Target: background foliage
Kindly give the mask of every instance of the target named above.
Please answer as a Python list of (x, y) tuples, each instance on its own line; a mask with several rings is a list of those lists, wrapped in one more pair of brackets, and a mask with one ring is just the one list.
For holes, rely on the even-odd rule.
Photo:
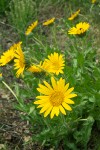
[[(23, 143), (23, 145), (27, 145), (33, 142), (33, 145), (37, 144), (41, 149), (49, 148), (55, 149), (74, 150), (85, 149), (83, 150), (91, 149), (95, 150), (100, 148), (99, 144), (100, 134), (99, 136), (100, 128), (100, 66), (100, 62), (99, 58), (100, 54), (99, 47), (99, 37), (100, 33), (99, 28), (100, 23), (99, 20), (99, 15), (100, 5), (98, 0), (96, 4), (91, 4), (91, 1), (84, 2), (84, 0), (75, 1), (71, 1), (47, 0), (49, 1), (43, 0), (40, 1), (36, 0), (24, 0), (18, 1), (15, 0), (11, 1), (0, 1), (1, 13), (2, 18), (4, 13), (6, 14), (7, 22), (17, 32), (18, 36), (15, 41), (13, 37), (11, 44), (22, 39), (23, 43), (23, 49), (29, 60), (31, 56), (39, 61), (40, 61), (47, 57), (52, 52), (64, 53), (66, 66), (64, 70), (64, 75), (62, 76), (70, 85), (75, 87), (75, 92), (79, 95), (75, 99), (75, 105), (72, 106), (73, 110), (72, 112), (67, 112), (67, 115), (65, 116), (60, 115), (52, 120), (49, 117), (45, 118), (39, 114), (39, 110), (32, 104), (35, 98), (38, 93), (36, 89), (39, 82), (45, 79), (49, 82), (49, 77), (47, 77), (43, 74), (33, 74), (25, 71), (24, 78), (16, 79), (15, 74), (10, 64), (5, 68), (7, 69), (1, 68), (0, 69), (3, 73), (3, 79), (13, 90), (18, 98), (16, 103), (14, 101), (14, 109), (19, 111), (21, 119), (29, 123), (29, 127), (30, 129), (29, 133), (30, 137), (28, 141)], [(69, 28), (73, 26), (77, 23), (82, 21), (89, 22), (91, 27), (87, 33), (83, 37), (68, 35), (67, 33)], [(24, 33), (28, 25), (37, 19), (40, 21), (39, 25), (27, 38)], [(52, 17), (56, 17), (56, 21), (51, 27), (43, 27), (41, 22)], [(67, 19), (71, 13), (75, 11), (80, 8), (82, 13), (76, 19), (71, 22)], [(0, 141), (4, 143), (4, 149), (7, 149), (9, 147), (9, 143), (2, 141)], [(1, 49), (0, 56), (3, 51), (2, 44), (1, 42)], [(1, 82), (0, 86), (5, 88)], [(28, 148), (24, 146), (24, 150)], [(3, 127), (1, 123), (1, 130)], [(22, 148), (17, 147), (18, 150)]]

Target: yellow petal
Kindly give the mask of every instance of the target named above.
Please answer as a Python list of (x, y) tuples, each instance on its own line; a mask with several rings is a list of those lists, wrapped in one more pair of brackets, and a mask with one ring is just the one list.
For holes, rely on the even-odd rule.
[(51, 78), (51, 82), (54, 89), (58, 86), (57, 85), (55, 80), (52, 76)]
[(40, 108), (45, 106), (47, 104), (44, 103), (39, 105), (38, 104), (37, 108)]
[(49, 95), (51, 91), (52, 90), (50, 90), (46, 87), (40, 84), (39, 86), (41, 87), (36, 89), (41, 93), (45, 95)]
[(51, 115), (50, 113), (51, 120), (53, 118), (55, 114), (54, 110), (54, 106), (52, 110), (51, 111)]
[(44, 82), (45, 86), (51, 90), (53, 90), (51, 86), (50, 87), (50, 83), (49, 85), (45, 80)]
[(71, 99), (66, 98), (64, 101), (69, 104), (74, 104), (74, 101), (70, 100)]
[(77, 96), (77, 94), (70, 94), (66, 97), (68, 98), (72, 98)]
[(45, 99), (43, 100), (38, 100), (33, 103), (35, 104), (42, 104), (47, 102), (47, 100)]
[(54, 107), (54, 112), (56, 115), (57, 117), (59, 114), (59, 107)]
[(65, 84), (65, 80), (61, 78), (59, 79), (61, 80), (57, 81), (58, 88), (59, 87), (62, 91), (64, 88)]
[(44, 96), (40, 95), (42, 96), (38, 96), (35, 98), (42, 100), (48, 100), (49, 98), (49, 96)]
[(66, 84), (64, 88), (66, 92), (67, 88), (68, 90), (69, 84), (70, 83)]
[(40, 113), (42, 113), (48, 109), (51, 105), (52, 104), (48, 103), (40, 110)]
[(71, 93), (74, 89), (74, 87), (73, 87), (69, 89), (68, 89), (65, 94), (66, 96), (70, 94), (68, 93)]
[(66, 113), (63, 107), (60, 105), (59, 108), (61, 112), (65, 115), (66, 115)]
[(64, 102), (62, 104), (65, 109), (71, 111), (72, 109), (69, 105)]
[(48, 115), (52, 109), (53, 107), (52, 105), (50, 108), (45, 111), (44, 116), (44, 117), (48, 116)]

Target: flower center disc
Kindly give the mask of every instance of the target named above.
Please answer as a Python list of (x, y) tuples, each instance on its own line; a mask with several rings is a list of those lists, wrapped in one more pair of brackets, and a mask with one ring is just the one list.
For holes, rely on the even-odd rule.
[(50, 101), (53, 106), (60, 106), (64, 100), (64, 94), (62, 92), (58, 91), (54, 91), (50, 96)]
[(56, 61), (52, 63), (52, 66), (54, 70), (58, 70), (60, 67), (60, 66), (59, 62), (56, 62)]

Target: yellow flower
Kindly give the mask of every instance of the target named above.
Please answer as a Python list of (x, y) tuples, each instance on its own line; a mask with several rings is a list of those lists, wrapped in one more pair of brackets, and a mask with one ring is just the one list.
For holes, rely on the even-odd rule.
[(45, 81), (44, 80), (44, 85), (40, 84), (39, 83), (39, 88), (36, 89), (43, 95), (41, 95), (36, 97), (38, 100), (35, 101), (34, 104), (38, 104), (39, 106), (36, 108), (41, 108), (40, 113), (44, 113), (44, 117), (48, 116), (50, 113), (51, 120), (54, 116), (54, 115), (58, 116), (60, 112), (65, 115), (66, 115), (66, 113), (65, 109), (69, 111), (73, 110), (72, 109), (69, 105), (70, 104), (75, 104), (73, 103), (75, 102), (70, 99), (77, 96), (78, 95), (71, 93), (74, 89), (73, 87), (68, 89), (69, 85), (69, 83), (67, 84), (65, 84), (65, 79), (60, 78), (57, 82), (52, 76), (51, 79), (52, 86)]
[(22, 42), (17, 42), (19, 43), (16, 43), (10, 47), (13, 48), (15, 50), (19, 48), (21, 46)]
[(21, 45), (21, 42), (18, 43), (13, 45), (12, 45), (9, 50), (5, 51), (1, 56), (0, 61), (0, 66), (3, 66), (10, 62), (13, 58), (14, 59), (15, 50)]
[(23, 52), (21, 48), (22, 47), (18, 47), (20, 48), (15, 51), (15, 56), (14, 54), (15, 57), (14, 62), (15, 62), (14, 66), (15, 68), (13, 69), (17, 69), (16, 76), (17, 77), (19, 77), (21, 73), (22, 76), (23, 74), (23, 72), (25, 68), (25, 60)]
[(48, 55), (48, 59), (45, 59), (45, 60), (42, 67), (46, 70), (51, 73), (55, 73), (57, 76), (59, 73), (63, 73), (64, 66), (65, 66), (64, 62), (65, 62), (63, 58), (63, 55), (61, 54), (59, 55), (58, 53), (54, 52), (54, 54)]
[(36, 21), (32, 23), (26, 30), (25, 35), (29, 35), (32, 31), (38, 24), (38, 21)]
[(0, 73), (0, 77), (2, 77), (2, 73)]
[(97, 0), (92, 0), (93, 5), (96, 1)]
[(41, 61), (39, 65), (33, 65), (28, 68), (28, 71), (35, 73), (37, 72), (41, 72)]
[(84, 23), (81, 22), (77, 24), (76, 27), (72, 27), (68, 32), (68, 34), (79, 34), (77, 35), (82, 34), (85, 32), (87, 31), (85, 30), (88, 30), (90, 26), (89, 23), (83, 22)]
[(77, 17), (80, 11), (80, 8), (79, 10), (75, 12), (75, 13), (71, 15), (72, 16), (68, 18), (68, 20), (72, 20)]
[(48, 63), (45, 61), (48, 59), (46, 59), (42, 62), (41, 67), (42, 71), (47, 72), (49, 71), (49, 67), (50, 67)]
[(50, 19), (43, 23), (44, 26), (46, 26), (53, 23), (55, 20), (55, 18), (51, 18), (53, 19)]
[(0, 62), (0, 66), (3, 66), (10, 62), (14, 57), (14, 50), (12, 49), (8, 50), (7, 51), (2, 54), (4, 55), (1, 55)]

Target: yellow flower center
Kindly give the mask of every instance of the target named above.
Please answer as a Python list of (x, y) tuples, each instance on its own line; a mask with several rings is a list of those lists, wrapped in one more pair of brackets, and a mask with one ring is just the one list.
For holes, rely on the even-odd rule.
[(84, 32), (84, 29), (82, 28), (78, 29), (82, 32)]
[(56, 62), (56, 61), (52, 63), (52, 66), (54, 70), (59, 70), (60, 66), (59, 62)]
[(50, 98), (49, 98), (52, 105), (55, 106), (60, 106), (64, 100), (64, 94), (60, 91), (53, 91), (50, 96)]
[(79, 34), (84, 32), (84, 29), (83, 28), (79, 28), (78, 30), (77, 28), (77, 34)]
[(82, 28), (78, 29), (82, 31), (84, 29)]

